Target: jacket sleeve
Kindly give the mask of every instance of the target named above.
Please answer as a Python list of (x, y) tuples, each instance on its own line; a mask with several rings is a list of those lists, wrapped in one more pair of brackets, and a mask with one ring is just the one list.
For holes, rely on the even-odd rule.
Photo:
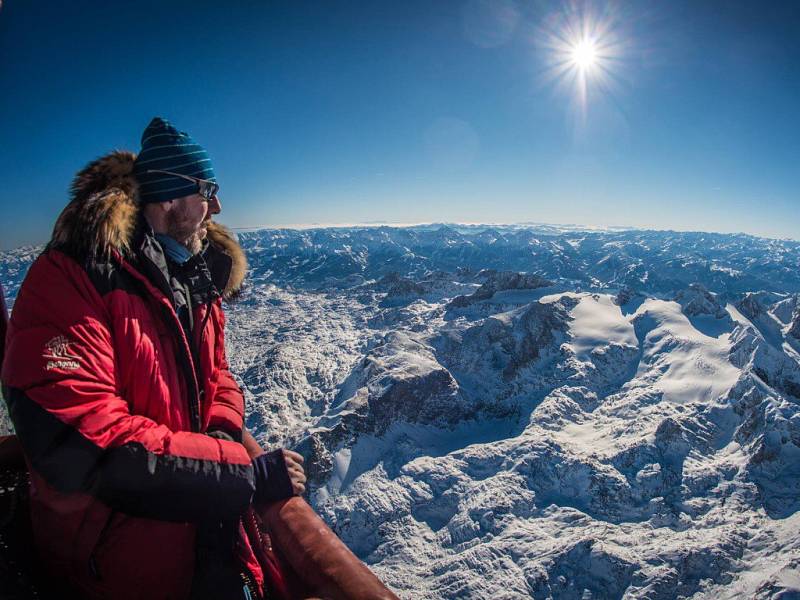
[(225, 317), (221, 308), (218, 304), (214, 309), (219, 328), (214, 342), (219, 345), (219, 352), (214, 352), (214, 356), (220, 356), (219, 363), (216, 367), (219, 374), (216, 387), (209, 406), (208, 431), (221, 430), (229, 434), (237, 441), (241, 441), (244, 425), (245, 405), (243, 393), (231, 374), (225, 353), (224, 336), (224, 329)]
[(7, 387), (9, 413), (32, 468), (57, 490), (68, 493), (88, 493), (117, 510), (136, 516), (183, 522), (234, 517), (245, 510), (254, 492), (253, 469), (245, 448), (239, 443), (216, 439), (201, 433), (174, 431), (144, 416), (131, 414), (126, 400), (119, 395), (116, 375), (114, 345), (104, 302), (83, 269), (59, 252), (47, 252), (34, 263), (20, 291), (9, 326), (7, 354), (1, 378)]

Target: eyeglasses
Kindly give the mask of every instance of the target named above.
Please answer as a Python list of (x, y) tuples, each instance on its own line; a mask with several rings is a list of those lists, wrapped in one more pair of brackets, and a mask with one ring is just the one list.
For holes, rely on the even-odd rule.
[(219, 185), (213, 181), (201, 179), (165, 170), (147, 170), (146, 173), (158, 173), (181, 178), (196, 183), (198, 187), (197, 192), (204, 200), (210, 202), (219, 190)]

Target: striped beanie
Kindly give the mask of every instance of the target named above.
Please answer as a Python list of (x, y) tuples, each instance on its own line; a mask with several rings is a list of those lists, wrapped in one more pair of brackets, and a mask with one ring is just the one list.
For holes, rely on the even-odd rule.
[(141, 150), (134, 163), (133, 174), (139, 185), (139, 200), (141, 204), (167, 201), (196, 193), (197, 185), (191, 181), (162, 173), (149, 173), (150, 170), (168, 171), (201, 179), (216, 181), (213, 167), (206, 151), (191, 138), (187, 133), (179, 131), (163, 118), (154, 117), (144, 132), (141, 141)]

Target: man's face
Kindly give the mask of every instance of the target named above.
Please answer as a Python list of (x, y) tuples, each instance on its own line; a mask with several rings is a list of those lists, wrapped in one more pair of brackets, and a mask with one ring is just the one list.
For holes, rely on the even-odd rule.
[(221, 210), (221, 204), (216, 195), (208, 203), (198, 193), (173, 200), (172, 208), (167, 214), (167, 234), (182, 243), (194, 254), (199, 252), (207, 233), (207, 223), (213, 214), (218, 214)]

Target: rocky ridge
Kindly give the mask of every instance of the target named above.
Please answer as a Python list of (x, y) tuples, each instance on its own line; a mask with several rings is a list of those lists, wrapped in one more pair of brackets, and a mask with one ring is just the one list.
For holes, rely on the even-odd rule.
[[(733, 235), (662, 232), (592, 232), (546, 228), (435, 227), (412, 229), (388, 228), (249, 232), (240, 236), (253, 269), (241, 301), (228, 307), (228, 354), (248, 400), (248, 425), (264, 443), (294, 446), (306, 455), (312, 482), (310, 500), (342, 538), (404, 598), (787, 598), (800, 593), (800, 469), (800, 342), (797, 337), (800, 250), (796, 243)], [(6, 255), (0, 273), (12, 296), (32, 251)]]

